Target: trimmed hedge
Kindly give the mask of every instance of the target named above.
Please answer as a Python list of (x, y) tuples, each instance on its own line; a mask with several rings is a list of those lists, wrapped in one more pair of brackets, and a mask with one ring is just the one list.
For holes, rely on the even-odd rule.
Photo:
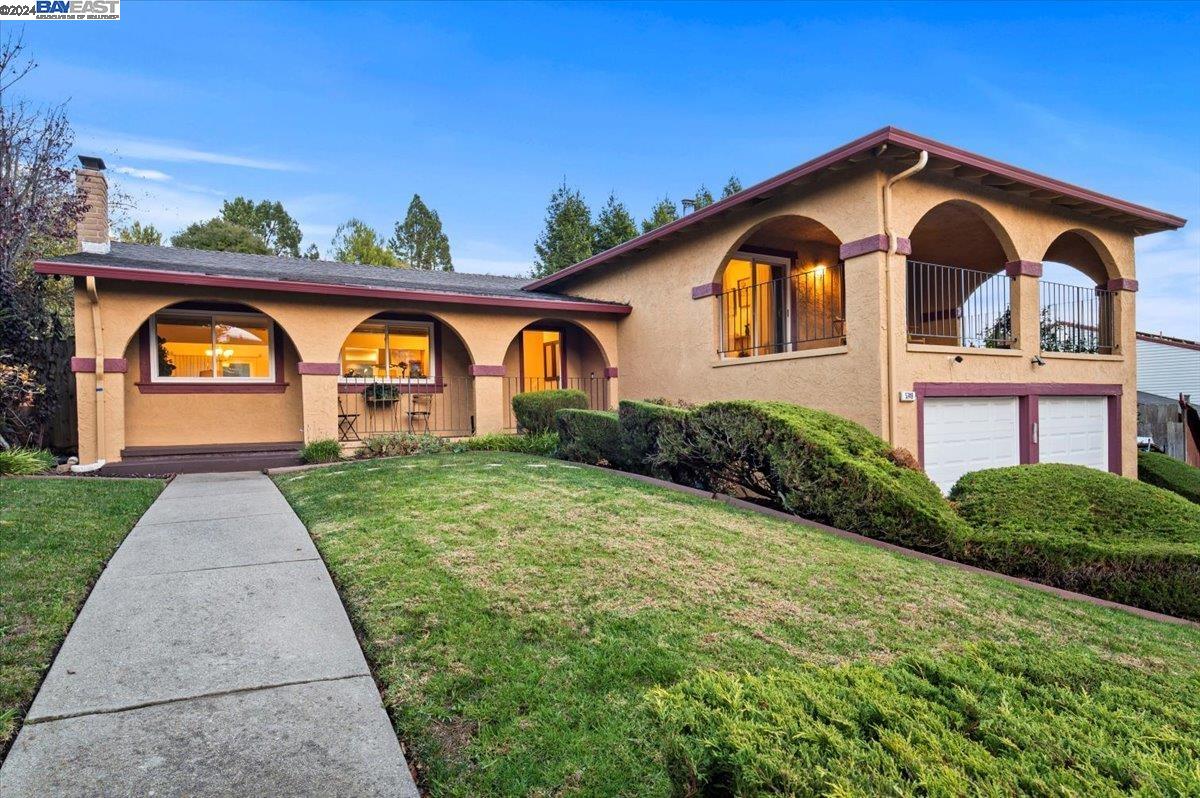
[(912, 655), (885, 666), (863, 663), (837, 667), (802, 666), (793, 670), (772, 669), (760, 675), (702, 672), (668, 689), (654, 688), (646, 702), (662, 733), (665, 758), (677, 795), (938, 795), (1200, 795), (1200, 677), (1196, 672), (1168, 680), (1151, 670), (1108, 661), (1081, 647), (1030, 654), (993, 645), (968, 646), (963, 652), (939, 657)]
[(551, 390), (520, 393), (514, 396), (511, 401), (515, 417), (521, 429), (527, 432), (537, 434), (554, 431), (556, 425), (555, 414), (558, 410), (568, 408), (585, 409), (589, 406), (587, 396), (583, 391), (575, 389), (557, 389)]
[(568, 408), (558, 411), (556, 415), (559, 441), (558, 456), (563, 459), (597, 465), (607, 465), (614, 468), (623, 468), (626, 461), (618, 417), (616, 412)]
[(673, 434), (677, 436), (682, 430), (691, 411), (655, 402), (623, 400), (619, 404), (620, 431), (624, 445), (628, 467), (632, 470), (658, 478), (685, 484), (695, 484), (695, 476), (663, 454), (660, 447), (660, 440)]
[(925, 474), (902, 465), (892, 448), (858, 424), (829, 413), (782, 403), (734, 401), (710, 403), (691, 412), (682, 430), (668, 430), (660, 437), (661, 457), (697, 475), (700, 488), (742, 492), (798, 515), (901, 545), (943, 553), (971, 531)]
[(1200, 620), (1200, 507), (1168, 491), (1110, 473), (1073, 465), (1041, 464), (984, 470), (963, 476), (950, 493), (963, 517), (976, 529), (960, 542), (953, 555), (958, 560), (1071, 590), (1182, 617)]
[(1173, 492), (1195, 503), (1200, 503), (1200, 469), (1163, 454), (1154, 452), (1138, 452), (1138, 477), (1141, 481)]

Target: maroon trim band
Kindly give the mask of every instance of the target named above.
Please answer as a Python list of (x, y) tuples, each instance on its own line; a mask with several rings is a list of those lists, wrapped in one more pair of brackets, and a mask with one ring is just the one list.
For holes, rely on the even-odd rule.
[(1129, 278), (1115, 278), (1108, 281), (1104, 286), (1105, 289), (1111, 291), (1119, 291), (1138, 292), (1138, 280)]
[(506, 375), (506, 368), (502, 365), (486, 365), (474, 364), (469, 367), (470, 376), (477, 377), (483, 376), (502, 377)]
[(618, 367), (612, 366), (614, 367), (606, 367), (604, 370), (604, 376), (607, 378), (614, 378), (618, 377)]
[(1007, 276), (1014, 278), (1020, 276), (1027, 276), (1040, 278), (1043, 274), (1043, 264), (1039, 262), (1023, 260), (1016, 260), (1005, 263), (1005, 272)]
[[(887, 252), (889, 248), (888, 236), (884, 234), (877, 234), (843, 244), (839, 247), (839, 258), (845, 260), (876, 252)], [(912, 253), (911, 241), (907, 238), (897, 236), (897, 254), (908, 255)]]
[[(95, 373), (96, 358), (72, 357), (70, 361), (71, 370), (75, 373)], [(104, 358), (104, 369), (106, 373), (126, 373), (128, 370), (128, 361), (124, 358)]]
[(632, 311), (629, 305), (564, 298), (560, 301), (517, 297), (497, 297), (455, 293), (366, 287), (259, 278), (248, 278), (159, 270), (57, 262), (37, 261), (34, 270), (40, 274), (55, 274), (141, 282), (234, 288), (294, 293), (391, 299), (417, 302), (560, 310), (621, 315), (627, 315)]
[(340, 363), (334, 362), (300, 362), (296, 365), (299, 375), (326, 376), (340, 376), (341, 372), (341, 367)]
[(705, 298), (720, 293), (721, 284), (715, 283), (708, 283), (696, 286), (691, 289), (691, 296), (693, 300)]

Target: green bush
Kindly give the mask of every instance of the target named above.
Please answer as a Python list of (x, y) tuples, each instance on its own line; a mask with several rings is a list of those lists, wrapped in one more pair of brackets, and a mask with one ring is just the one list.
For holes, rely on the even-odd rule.
[(698, 487), (740, 493), (804, 517), (875, 538), (929, 551), (944, 552), (969, 530), (937, 488), (924, 474), (900, 464), (892, 448), (861, 426), (833, 414), (783, 403), (737, 401), (711, 403), (692, 411), (682, 429), (660, 436), (661, 457), (696, 475)]
[(519, 393), (512, 398), (512, 407), (519, 426), (524, 431), (536, 434), (554, 431), (556, 425), (555, 414), (558, 410), (568, 408), (585, 409), (589, 406), (587, 396), (583, 391), (574, 389), (557, 389), (553, 390)]
[(647, 696), (648, 707), (661, 732), (664, 755), (677, 795), (897, 796), (1026, 795), (1200, 795), (1200, 678), (1195, 671), (1181, 679), (1166, 679), (1149, 669), (1106, 661), (1083, 647), (1031, 654), (991, 644), (937, 657), (913, 654), (884, 667), (866, 662), (837, 667), (802, 666), (794, 670), (769, 670), (759, 675), (702, 672), (670, 688), (654, 688)]
[(504, 451), (551, 457), (555, 454), (559, 441), (557, 431), (537, 434), (528, 433), (518, 435), (503, 433), (494, 433), (468, 438), (460, 442), (464, 450), (477, 451)]
[(624, 400), (619, 403), (619, 420), (628, 468), (639, 473), (684, 484), (693, 484), (696, 480), (687, 470), (664, 454), (660, 447), (660, 440), (680, 432), (686, 423), (690, 411), (684, 408), (669, 406), (661, 402)]
[(1173, 492), (1195, 503), (1200, 503), (1200, 469), (1161, 453), (1149, 452), (1138, 452), (1138, 478), (1142, 481)]
[(563, 459), (597, 465), (607, 465), (614, 468), (623, 468), (626, 460), (622, 443), (620, 423), (616, 412), (568, 408), (559, 410), (556, 415), (559, 441), (558, 456)]
[(446, 448), (446, 441), (427, 432), (418, 434), (408, 433), (390, 433), (367, 437), (358, 451), (358, 457), (369, 458), (439, 453)]
[(1168, 491), (1117, 475), (1080, 466), (1043, 464), (984, 470), (966, 474), (950, 492), (962, 516), (975, 527), (973, 533), (961, 540), (953, 555), (956, 559), (1067, 589), (1165, 613), (1200, 620), (1200, 507)]
[(341, 446), (336, 439), (323, 439), (310, 442), (302, 447), (300, 454), (302, 461), (307, 464), (322, 463), (331, 463), (341, 461)]
[(6, 449), (0, 449), (0, 476), (7, 475), (27, 475), (39, 473), (53, 468), (58, 460), (48, 450), (19, 447)]

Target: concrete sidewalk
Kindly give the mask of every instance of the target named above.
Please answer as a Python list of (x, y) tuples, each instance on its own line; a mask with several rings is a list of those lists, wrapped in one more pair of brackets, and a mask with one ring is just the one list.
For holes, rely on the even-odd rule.
[(417, 792), (355, 636), (327, 572), (301, 522), (269, 479), (258, 473), (183, 475), (172, 482), (137, 524), (101, 576), (51, 668), (0, 773), (0, 794), (7, 798), (30, 796), (415, 796)]

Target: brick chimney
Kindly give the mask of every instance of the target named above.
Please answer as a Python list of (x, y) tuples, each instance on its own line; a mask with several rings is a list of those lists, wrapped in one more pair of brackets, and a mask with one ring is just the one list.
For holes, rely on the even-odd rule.
[(108, 186), (105, 174), (105, 163), (101, 158), (90, 156), (79, 156), (80, 167), (76, 171), (76, 186), (86, 196), (87, 208), (77, 227), (77, 235), (80, 251), (105, 254), (110, 251), (108, 215)]

